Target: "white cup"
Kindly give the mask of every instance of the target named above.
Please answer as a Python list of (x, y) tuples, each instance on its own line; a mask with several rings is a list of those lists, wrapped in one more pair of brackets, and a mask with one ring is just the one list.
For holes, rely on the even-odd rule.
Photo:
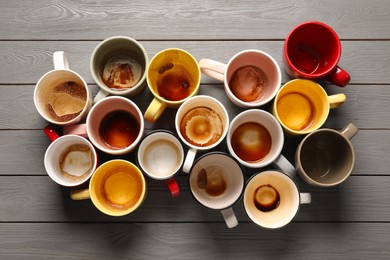
[(176, 114), (175, 121), (176, 130), (179, 137), (189, 148), (183, 166), (183, 171), (188, 173), (194, 161), (197, 151), (200, 150), (205, 151), (213, 148), (220, 144), (228, 132), (229, 122), (229, 116), (223, 104), (216, 99), (212, 97), (204, 95), (200, 95), (189, 98), (179, 108)]
[(234, 158), (227, 154), (220, 152), (211, 152), (200, 157), (194, 164), (190, 171), (189, 182), (191, 192), (194, 197), (199, 203), (208, 208), (221, 211), (226, 224), (230, 229), (238, 225), (238, 222), (232, 207), (240, 198), (244, 189), (245, 179), (243, 170), (239, 163)]

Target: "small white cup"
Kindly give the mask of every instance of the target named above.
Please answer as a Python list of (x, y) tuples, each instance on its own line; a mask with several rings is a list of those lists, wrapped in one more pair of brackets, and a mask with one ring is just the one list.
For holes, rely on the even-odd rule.
[[(183, 172), (188, 173), (194, 161), (197, 151), (200, 150), (205, 151), (213, 148), (220, 144), (228, 132), (229, 122), (229, 116), (223, 104), (216, 99), (212, 97), (204, 95), (200, 95), (189, 98), (179, 108), (176, 114), (175, 123), (176, 130), (179, 137), (189, 148), (183, 166)], [(213, 127), (218, 124), (219, 131), (217, 139), (213, 142), (207, 142), (206, 145), (191, 143), (190, 142), (181, 129), (182, 124), (188, 125), (188, 123), (183, 122), (188, 114), (198, 108), (206, 108), (211, 113), (206, 116), (201, 120), (202, 124), (197, 124), (193, 116), (192, 118), (194, 125), (194, 129), (190, 128), (200, 136), (204, 134), (207, 134), (207, 138), (215, 138), (208, 135), (211, 131), (209, 127)]]

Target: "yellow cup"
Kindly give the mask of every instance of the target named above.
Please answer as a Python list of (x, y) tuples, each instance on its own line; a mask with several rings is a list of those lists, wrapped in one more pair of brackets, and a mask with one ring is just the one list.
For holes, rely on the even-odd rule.
[(100, 165), (92, 176), (88, 189), (72, 191), (71, 194), (71, 199), (76, 200), (91, 199), (96, 208), (100, 210), (101, 212), (111, 216), (121, 216), (129, 214), (138, 208), (142, 203), (146, 194), (146, 183), (143, 175), (139, 168), (132, 163), (121, 159), (115, 159)]
[(200, 68), (197, 61), (191, 54), (184, 50), (176, 48), (169, 48), (161, 51), (154, 56), (150, 62), (147, 69), (147, 80), (148, 86), (154, 97), (144, 115), (145, 119), (151, 122), (155, 122), (164, 111), (166, 107), (177, 108), (187, 99), (197, 94), (200, 84), (201, 75)]
[(328, 96), (324, 89), (320, 85), (313, 81), (304, 79), (294, 79), (282, 86), (275, 98), (273, 106), (273, 113), (288, 135), (298, 135), (307, 134), (321, 127), (325, 122), (329, 114), (329, 110), (341, 106), (346, 101), (346, 97), (343, 93)]

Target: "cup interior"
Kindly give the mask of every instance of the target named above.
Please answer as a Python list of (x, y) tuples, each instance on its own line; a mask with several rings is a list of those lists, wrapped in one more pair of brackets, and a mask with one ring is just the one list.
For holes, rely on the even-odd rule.
[[(225, 76), (225, 88), (229, 95), (227, 96), (233, 96), (235, 100), (239, 102), (243, 102), (251, 104), (258, 106), (266, 103), (272, 99), (276, 94), (281, 85), (281, 72), (279, 67), (275, 60), (268, 54), (264, 52), (256, 50), (247, 50), (237, 54), (231, 59), (227, 65)], [(247, 66), (252, 66), (257, 68), (262, 71), (262, 75), (264, 82), (263, 94), (259, 96), (259, 98), (253, 101), (243, 101), (235, 95), (232, 92), (230, 83), (234, 74), (237, 70)]]
[(337, 65), (341, 54), (341, 46), (339, 38), (334, 30), (325, 24), (317, 22), (308, 22), (297, 26), (288, 35), (285, 42), (285, 54), (288, 61), (295, 69), (300, 71), (300, 73), (321, 77), (328, 73)]
[[(59, 138), (52, 142), (46, 151), (44, 158), (45, 169), (52, 180), (61, 185), (70, 187), (82, 184), (90, 178), (97, 166), (97, 156), (94, 148), (91, 143), (82, 137), (74, 135), (67, 135)], [(65, 155), (74, 147), (78, 148), (73, 150), (74, 156), (69, 157), (78, 160), (77, 162), (69, 162), (70, 165), (66, 167), (69, 174), (62, 173), (61, 165), (65, 159)], [(81, 175), (69, 171), (68, 169), (72, 169), (77, 171), (81, 170), (77, 168), (89, 169), (87, 172)], [(83, 146), (82, 152), (78, 151), (80, 145)], [(84, 148), (86, 147), (90, 150)]]
[[(207, 154), (202, 157), (195, 162), (190, 172), (189, 181), (191, 192), (197, 201), (208, 208), (215, 209), (224, 209), (233, 205), (240, 197), (244, 188), (244, 174), (242, 169), (238, 163), (231, 157), (222, 153), (215, 152)], [(198, 178), (205, 178), (200, 175), (202, 170), (206, 171), (207, 185), (199, 187), (198, 182), (202, 180)]]
[(299, 161), (304, 172), (304, 173), (311, 181), (313, 183), (325, 186), (331, 186), (336, 185), (344, 181), (351, 174), (354, 164), (354, 150), (349, 140), (345, 138), (342, 134), (334, 130), (328, 129), (321, 129), (307, 136), (302, 142), (301, 146), (298, 150)]
[(98, 167), (93, 175), (89, 186), (90, 188), (90, 195), (94, 204), (99, 210), (108, 215), (115, 216), (122, 216), (131, 213), (139, 207), (143, 201), (146, 191), (146, 185), (145, 180), (140, 170), (133, 164), (127, 161), (116, 159), (107, 162)]
[[(248, 182), (245, 189), (243, 199), (245, 211), (251, 220), (258, 225), (267, 228), (279, 228), (289, 223), (295, 216), (299, 208), (300, 202), (300, 195), (296, 185), (287, 175), (277, 171), (266, 171), (254, 175)], [(259, 187), (265, 186), (263, 185), (270, 185), (279, 193), (279, 205), (273, 210), (264, 212), (256, 207), (255, 202), (255, 197)]]
[(148, 135), (145, 137), (139, 146), (137, 155), (138, 163), (143, 171), (152, 178), (160, 180), (165, 180), (171, 178), (180, 169), (184, 159), (184, 151), (180, 142), (173, 134), (163, 131), (159, 131)]

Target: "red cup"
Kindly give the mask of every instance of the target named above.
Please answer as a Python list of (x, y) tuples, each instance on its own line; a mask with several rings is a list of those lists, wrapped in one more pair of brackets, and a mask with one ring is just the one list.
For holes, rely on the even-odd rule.
[(309, 21), (296, 26), (288, 35), (284, 44), (284, 66), (287, 72), (290, 76), (295, 78), (318, 79), (323, 78), (335, 85), (342, 87), (346, 86), (350, 82), (350, 77), (348, 73), (337, 65), (341, 55), (341, 45), (339, 37), (333, 29), (326, 24), (316, 21)]

